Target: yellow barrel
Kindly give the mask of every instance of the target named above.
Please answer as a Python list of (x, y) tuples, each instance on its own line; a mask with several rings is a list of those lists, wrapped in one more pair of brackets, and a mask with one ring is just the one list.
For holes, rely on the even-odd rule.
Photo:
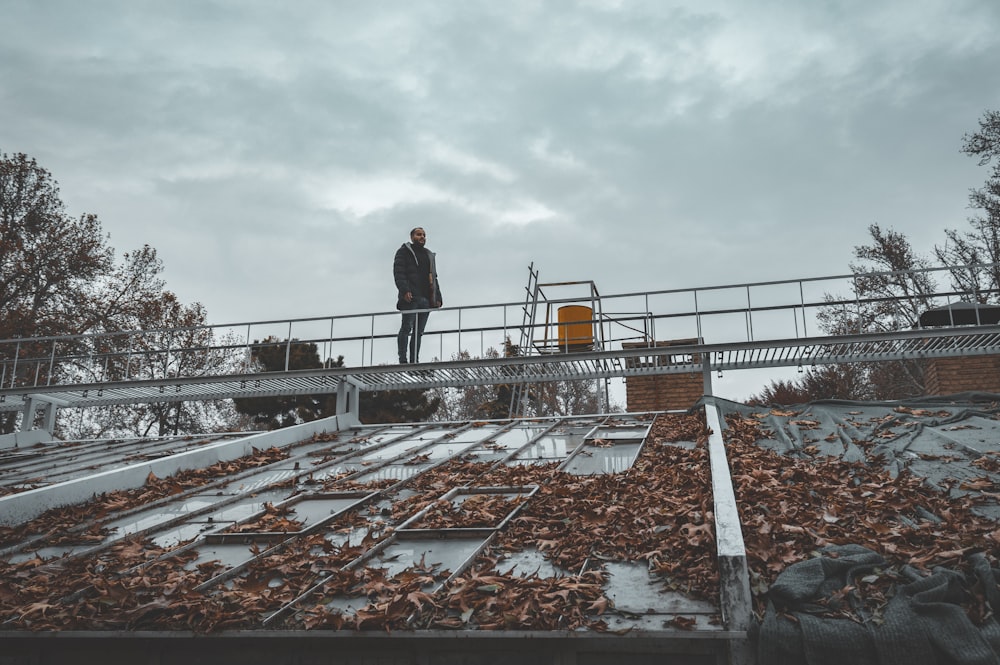
[(558, 329), (559, 349), (565, 351), (578, 351), (593, 349), (593, 334), (592, 311), (590, 307), (575, 305), (567, 305), (559, 308), (557, 316), (558, 320)]

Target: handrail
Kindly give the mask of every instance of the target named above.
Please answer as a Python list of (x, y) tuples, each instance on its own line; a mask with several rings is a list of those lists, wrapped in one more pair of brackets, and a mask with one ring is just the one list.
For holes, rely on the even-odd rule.
[[(153, 371), (148, 362), (155, 360), (158, 377), (197, 375), (210, 360), (227, 367), (227, 374), (238, 375), (255, 371), (250, 361), (253, 348), (272, 336), (285, 347), (285, 369), (289, 368), (292, 343), (315, 344), (328, 359), (343, 354), (350, 366), (368, 367), (393, 362), (399, 311), (374, 312), (144, 330), (102, 332), (0, 340), (0, 388), (88, 382), (101, 379), (118, 380)], [(696, 338), (708, 343), (808, 337), (808, 331), (818, 329), (816, 314), (825, 308), (842, 307), (857, 311), (866, 306), (905, 301), (930, 304), (941, 298), (949, 302), (996, 292), (992, 290), (973, 294), (952, 289), (902, 297), (859, 297), (855, 279), (979, 269), (999, 264), (971, 264), (904, 271), (878, 272), (680, 289), (657, 290), (600, 296), (589, 324), (602, 326), (599, 343), (605, 347), (635, 338), (638, 333), (651, 345), (656, 342), (654, 330), (670, 330), (669, 338)], [(508, 309), (526, 309), (526, 301), (418, 310), (434, 313), (433, 324), (424, 335), (424, 356), (444, 360), (474, 348), (468, 338), (478, 338), (481, 356), (488, 346), (499, 349), (515, 328), (510, 328)], [(854, 296), (806, 297), (806, 285), (839, 283), (847, 279)], [(588, 322), (584, 320), (570, 323), (522, 323), (521, 332), (527, 327), (534, 331)], [(544, 300), (547, 305), (593, 302), (594, 295)], [(778, 300), (756, 290), (795, 286), (795, 291)], [(731, 290), (730, 302), (705, 302)], [(529, 334), (528, 339), (560, 338), (556, 335)], [(520, 352), (529, 356), (543, 351), (524, 347)], [(687, 307), (674, 301), (681, 296), (692, 299)], [(776, 320), (784, 312), (791, 312), (791, 321)], [(730, 319), (741, 316), (743, 325), (735, 326)], [(625, 313), (611, 313), (618, 304)]]

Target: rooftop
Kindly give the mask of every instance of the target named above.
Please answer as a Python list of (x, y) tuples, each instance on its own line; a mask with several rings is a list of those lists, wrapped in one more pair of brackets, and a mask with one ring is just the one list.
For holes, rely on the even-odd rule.
[[(140, 638), (166, 661), (211, 653), (220, 661), (271, 662), (293, 635), (306, 639), (295, 647), (336, 638), (338, 653), (381, 654), (390, 662), (412, 662), (405, 658), (483, 657), (481, 647), (547, 662), (594, 662), (602, 652), (621, 662), (647, 662), (655, 654), (672, 653), (683, 662), (735, 662), (763, 648), (725, 616), (740, 604), (721, 543), (727, 539), (709, 433), (723, 428), (738, 530), (745, 540), (755, 626), (768, 614), (769, 589), (792, 564), (810, 561), (826, 545), (858, 545), (881, 552), (887, 563), (865, 583), (864, 607), (884, 608), (905, 566), (928, 573), (941, 566), (969, 575), (979, 553), (995, 568), (1000, 544), (996, 487), (1000, 481), (999, 396), (966, 395), (904, 404), (820, 403), (767, 411), (719, 400), (688, 413), (615, 414), (569, 418), (339, 427), (335, 418), (268, 433), (133, 440), (48, 442), (0, 452), (0, 544), (3, 561), (0, 606), (3, 638), (11, 654), (68, 653), (109, 662), (136, 657), (130, 638)], [(970, 584), (959, 608), (988, 625), (986, 589)], [(853, 617), (854, 609), (828, 606), (829, 617)]]

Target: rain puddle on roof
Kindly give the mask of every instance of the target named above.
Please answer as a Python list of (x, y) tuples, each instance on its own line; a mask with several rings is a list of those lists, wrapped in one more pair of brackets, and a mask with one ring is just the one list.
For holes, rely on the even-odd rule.
[(232, 494), (221, 497), (232, 501), (217, 510), (209, 512), (174, 529), (159, 532), (153, 538), (153, 542), (164, 547), (173, 547), (186, 542), (202, 533), (220, 531), (238, 523), (244, 522), (261, 513), (266, 504), (282, 501), (288, 496), (289, 489), (275, 489), (253, 495), (240, 495), (234, 501)]
[(625, 429), (597, 428), (587, 436), (583, 446), (579, 447), (565, 465), (562, 470), (575, 475), (593, 475), (623, 472), (631, 468), (641, 449), (651, 425), (646, 425), (638, 427)]
[(553, 564), (547, 556), (535, 548), (527, 548), (523, 550), (505, 554), (503, 560), (498, 562), (496, 566), (497, 571), (503, 575), (516, 574), (522, 577), (529, 577), (536, 574), (543, 578), (553, 578), (569, 576), (575, 574)]
[(386, 480), (399, 481), (414, 477), (424, 470), (422, 467), (410, 466), (403, 464), (393, 464), (382, 466), (362, 474), (352, 479), (359, 484), (375, 483)]
[(688, 597), (680, 593), (663, 589), (662, 581), (649, 573), (647, 564), (636, 562), (604, 562), (603, 567), (609, 574), (604, 587), (606, 596), (613, 602), (619, 616), (609, 622), (609, 627), (616, 630), (628, 627), (649, 630), (663, 630), (665, 621), (680, 615), (696, 621), (698, 629), (707, 630), (719, 629), (712, 622), (719, 610), (711, 603)]
[(245, 492), (251, 492), (263, 489), (269, 486), (295, 477), (300, 471), (293, 468), (282, 468), (273, 466), (269, 466), (262, 472), (248, 476), (240, 480), (237, 486), (238, 491)]
[(443, 428), (434, 428), (426, 430), (417, 430), (410, 428), (413, 435), (379, 449), (371, 451), (360, 459), (364, 462), (373, 462), (392, 459), (405, 453), (413, 451), (455, 430)]
[(148, 510), (141, 511), (123, 518), (106, 523), (105, 526), (116, 536), (139, 533), (173, 520), (185, 519), (206, 508), (225, 499), (225, 496), (192, 496), (183, 501), (159, 506)]
[(547, 434), (522, 449), (510, 460), (510, 464), (537, 464), (562, 461), (583, 442), (583, 434), (561, 433), (559, 434)]
[[(366, 567), (387, 569), (387, 577), (393, 577), (409, 569), (418, 568), (439, 571), (453, 571), (464, 569), (469, 561), (480, 551), (485, 542), (485, 538), (442, 538), (437, 533), (424, 536), (415, 535), (398, 537), (371, 558), (365, 561)], [(440, 587), (440, 583), (433, 583), (428, 588)]]

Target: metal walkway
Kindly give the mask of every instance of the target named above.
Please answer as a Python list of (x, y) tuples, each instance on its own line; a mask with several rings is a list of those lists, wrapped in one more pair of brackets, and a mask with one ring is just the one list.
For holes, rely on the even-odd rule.
[(1000, 326), (980, 326), (969, 328), (903, 331), (878, 334), (720, 344), (697, 344), (557, 355), (451, 361), (411, 365), (297, 370), (229, 376), (196, 376), (38, 387), (33, 389), (7, 388), (0, 390), (0, 412), (22, 410), (29, 398), (63, 407), (77, 407), (302, 394), (328, 394), (344, 390), (365, 391), (417, 389), (645, 376), (682, 373), (703, 373), (758, 368), (812, 366), (835, 363), (923, 359), (1000, 353)]
[[(399, 313), (395, 312), (85, 336), (0, 340), (0, 411), (33, 414), (35, 410), (127, 404), (313, 394), (338, 394), (338, 413), (356, 412), (359, 392), (618, 378), (697, 372), (704, 375), (706, 394), (711, 394), (711, 375), (716, 372), (757, 368), (802, 367), (836, 363), (903, 360), (1000, 353), (1000, 325), (973, 325), (812, 337), (808, 331), (819, 329), (815, 313), (831, 307), (858, 308), (881, 301), (828, 297), (829, 289), (850, 287), (857, 276), (848, 276), (603, 296), (592, 321), (595, 344), (582, 350), (563, 350), (548, 344), (537, 348), (529, 340), (560, 338), (548, 316), (542, 325), (523, 314), (532, 302), (434, 310), (422, 350), (435, 360), (411, 365), (387, 364), (394, 355)], [(321, 356), (345, 355), (345, 366), (290, 369), (287, 359), (294, 344), (312, 345)], [(253, 350), (263, 344), (281, 349), (287, 358), (284, 371), (261, 372), (251, 361)], [(943, 291), (921, 297), (921, 307), (970, 300), (970, 294)], [(529, 344), (519, 355), (501, 358), (484, 350), (500, 348), (513, 337)], [(594, 287), (582, 297), (548, 302), (546, 306), (593, 301)], [(468, 347), (480, 345), (479, 357), (472, 357)], [(670, 347), (656, 345), (665, 340), (675, 340)]]

